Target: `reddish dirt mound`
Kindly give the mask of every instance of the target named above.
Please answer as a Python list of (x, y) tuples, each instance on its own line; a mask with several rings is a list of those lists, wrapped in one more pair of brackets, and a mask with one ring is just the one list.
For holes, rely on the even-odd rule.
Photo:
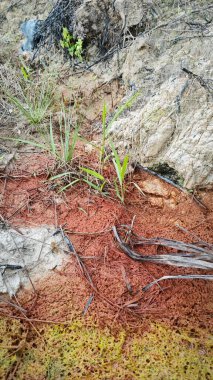
[[(209, 328), (213, 302), (213, 283), (201, 280), (187, 281), (179, 280), (162, 282), (160, 288), (156, 285), (144, 294), (141, 289), (155, 278), (159, 278), (164, 275), (186, 274), (193, 273), (206, 274), (202, 271), (133, 262), (118, 248), (111, 230), (112, 225), (130, 224), (135, 215), (134, 231), (145, 237), (164, 237), (189, 242), (197, 240), (180, 230), (177, 225), (184, 227), (209, 243), (213, 242), (213, 226), (212, 191), (198, 194), (205, 207), (195, 202), (192, 197), (142, 171), (134, 174), (128, 187), (125, 206), (121, 205), (118, 201), (99, 196), (88, 190), (86, 186), (78, 185), (62, 195), (53, 190), (51, 184), (47, 181), (46, 168), (53, 164), (44, 155), (23, 155), (11, 172), (2, 176), (0, 187), (1, 194), (0, 213), (4, 220), (13, 226), (36, 226), (44, 224), (59, 226), (63, 225), (78, 254), (85, 258), (84, 262), (92, 278), (93, 283), (97, 290), (92, 289), (82, 273), (74, 256), (70, 255), (70, 261), (62, 272), (55, 269), (50, 277), (36, 284), (37, 293), (36, 297), (28, 292), (20, 292), (19, 297), (21, 303), (27, 309), (29, 318), (57, 321), (67, 321), (77, 314), (82, 314), (90, 296), (95, 295), (86, 315), (92, 315), (100, 324), (125, 323), (135, 326), (147, 320), (163, 320), (178, 326), (197, 325)], [(159, 191), (139, 193), (134, 183), (146, 190), (149, 183), (154, 181)], [(157, 252), (157, 248), (146, 248), (145, 253)], [(131, 292), (127, 285), (131, 284)]]

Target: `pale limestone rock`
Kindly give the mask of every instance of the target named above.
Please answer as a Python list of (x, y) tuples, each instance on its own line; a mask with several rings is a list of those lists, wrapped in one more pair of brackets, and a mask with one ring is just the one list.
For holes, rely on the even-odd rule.
[(12, 229), (0, 229), (0, 264), (20, 265), (23, 268), (14, 270), (8, 269), (4, 270), (3, 266), (0, 267), (0, 293), (7, 293), (12, 296), (17, 292), (22, 285), (27, 287), (31, 286), (30, 278), (33, 282), (49, 275), (51, 270), (57, 267), (61, 267), (65, 261), (70, 257), (63, 252), (68, 249), (67, 248), (60, 233), (54, 236), (52, 235), (55, 231), (53, 227), (41, 226), (43, 227), (27, 228), (20, 228), (19, 231)]
[(140, 23), (143, 17), (143, 1), (141, 0), (130, 1), (128, 0), (116, 0), (114, 3), (114, 7), (115, 9), (119, 14), (122, 20), (123, 26), (124, 27), (128, 27), (136, 25)]
[(146, 193), (150, 194), (167, 198), (169, 195), (169, 191), (168, 191), (163, 183), (163, 182), (156, 178), (152, 178), (150, 181), (150, 179), (142, 181), (139, 182), (139, 185), (142, 191)]

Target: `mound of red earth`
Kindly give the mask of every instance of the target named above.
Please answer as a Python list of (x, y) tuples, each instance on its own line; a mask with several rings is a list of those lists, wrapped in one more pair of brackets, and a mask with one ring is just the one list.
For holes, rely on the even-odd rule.
[[(3, 220), (14, 228), (45, 225), (62, 226), (78, 254), (82, 259), (91, 277), (93, 285), (87, 280), (74, 255), (70, 254), (70, 259), (63, 270), (52, 269), (49, 277), (35, 284), (36, 293), (24, 290), (20, 291), (17, 296), (20, 303), (27, 311), (28, 318), (35, 320), (68, 321), (76, 315), (92, 316), (100, 325), (125, 323), (135, 327), (151, 320), (164, 321), (177, 326), (191, 326), (210, 327), (213, 308), (213, 285), (212, 281), (196, 280), (183, 280), (165, 281), (143, 293), (142, 288), (152, 281), (165, 275), (188, 274), (203, 274), (212, 273), (199, 270), (136, 262), (127, 257), (119, 248), (112, 233), (112, 226), (131, 225), (134, 217), (134, 230), (137, 234), (148, 238), (161, 237), (190, 242), (196, 242), (196, 236), (209, 243), (213, 243), (213, 219), (212, 190), (199, 192), (199, 203), (190, 195), (145, 172), (139, 171), (133, 174), (127, 184), (125, 205), (121, 204), (116, 198), (104, 197), (88, 189), (86, 185), (78, 184), (63, 193), (58, 193), (47, 179), (47, 173), (52, 164), (47, 156), (39, 154), (22, 154), (11, 171), (1, 175), (0, 188), (1, 194), (0, 213)], [(143, 254), (160, 253), (163, 249), (159, 247), (145, 247)], [(13, 310), (5, 309), (3, 313), (18, 313)], [(184, 227), (189, 233), (184, 232), (178, 226)]]

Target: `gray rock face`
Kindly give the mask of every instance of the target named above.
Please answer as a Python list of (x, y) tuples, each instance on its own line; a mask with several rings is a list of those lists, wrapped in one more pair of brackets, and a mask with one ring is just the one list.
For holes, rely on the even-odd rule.
[[(177, 107), (176, 100), (182, 89), (186, 84), (187, 78), (179, 77), (174, 80), (170, 79), (164, 82), (160, 87), (157, 93), (151, 97), (142, 107), (130, 112), (124, 117), (115, 122), (111, 128), (111, 132), (119, 148), (121, 154), (127, 152), (130, 154), (132, 161), (137, 161), (146, 166), (151, 166), (158, 163), (166, 163), (177, 171), (184, 179), (184, 187), (192, 188), (198, 185), (207, 185), (213, 183), (213, 172), (212, 168), (213, 162), (213, 113), (210, 107), (205, 90), (196, 85), (192, 85), (192, 90), (188, 89), (185, 94), (182, 103), (186, 102), (180, 112), (177, 111)], [(195, 99), (193, 88), (199, 98)]]
[[(212, 103), (213, 95), (212, 64), (213, 6), (209, 0), (180, 1), (166, 0), (159, 2), (148, 0), (85, 0), (79, 1), (75, 0), (76, 7), (73, 17), (73, 32), (74, 36), (83, 38), (87, 47), (87, 58), (93, 62), (97, 59), (99, 63), (91, 66), (94, 73), (107, 82), (121, 77), (127, 89), (141, 90), (141, 95), (130, 111), (121, 116), (111, 127), (111, 132), (114, 143), (119, 149), (120, 154), (129, 154), (132, 161), (138, 161), (141, 165), (150, 166), (157, 164), (166, 164), (175, 169), (184, 180), (184, 187), (193, 188), (200, 185), (204, 186), (213, 184), (213, 124)], [(101, 54), (106, 56), (102, 62), (100, 58)]]
[(115, 0), (114, 3), (114, 7), (115, 11), (119, 13), (121, 20), (122, 18), (123, 27), (130, 27), (136, 25), (140, 23), (143, 17), (143, 9), (144, 11), (143, 1), (141, 0), (130, 1), (128, 0)]
[[(70, 256), (65, 255), (64, 250), (68, 248), (64, 246), (63, 240), (60, 234), (53, 237), (54, 229), (49, 227), (37, 227), (35, 228), (20, 228), (19, 232), (12, 229), (0, 230), (0, 293), (7, 293), (12, 296), (16, 293), (21, 286), (31, 286), (31, 281), (35, 281), (48, 275), (53, 268), (62, 266), (63, 262)], [(14, 266), (18, 269), (11, 267), (9, 266)]]
[[(150, 6), (150, 12), (156, 11), (154, 16), (159, 15), (152, 23), (152, 27), (136, 37), (121, 50), (111, 58), (108, 65), (102, 63), (94, 67), (94, 72), (108, 82), (114, 78), (122, 77), (127, 88), (141, 89), (141, 96), (129, 112), (125, 112), (125, 116), (121, 116), (111, 127), (111, 135), (121, 155), (128, 153), (132, 161), (148, 166), (165, 163), (176, 170), (183, 179), (185, 187), (190, 188), (201, 186), (212, 185), (213, 181), (213, 109), (212, 105), (213, 95), (212, 66), (213, 57), (211, 41), (213, 33), (212, 21), (206, 21), (213, 11), (212, 7), (208, 1), (201, 3), (196, 1), (178, 10), (167, 1), (163, 1), (157, 8), (153, 2)], [(142, 21), (145, 2), (134, 0), (130, 2), (123, 0), (118, 0), (113, 3), (116, 11), (122, 20), (126, 20), (126, 26), (131, 26)]]

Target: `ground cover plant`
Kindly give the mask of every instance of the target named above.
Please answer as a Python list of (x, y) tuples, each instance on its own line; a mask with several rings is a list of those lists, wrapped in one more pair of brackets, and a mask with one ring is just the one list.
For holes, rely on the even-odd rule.
[(22, 62), (20, 62), (19, 68), (15, 70), (12, 66), (6, 67), (2, 67), (0, 71), (1, 75), (0, 80), (1, 86), (1, 90), (5, 98), (6, 103), (9, 103), (20, 115), (24, 117), (29, 124), (39, 126), (43, 121), (47, 115), (52, 102), (53, 87), (55, 83), (55, 78), (46, 70), (40, 70), (40, 72), (35, 72)]
[[(154, 380), (159, 377), (168, 380), (172, 377), (176, 379), (183, 378), (187, 380), (202, 378), (211, 379), (211, 337), (199, 330), (196, 336), (190, 336), (190, 331), (178, 332), (163, 325), (153, 324), (148, 332), (142, 336), (138, 333), (132, 333), (121, 329), (118, 333), (113, 332), (106, 328), (102, 329), (92, 324), (88, 325), (83, 321), (74, 322), (66, 326), (60, 325), (48, 326), (38, 330), (38, 334), (31, 337), (19, 321), (1, 321), (0, 328), (3, 333), (3, 340), (4, 348), (0, 357), (1, 365), (0, 374), (2, 378), (7, 374), (15, 373), (16, 379), (30, 379), (35, 380), (42, 378), (53, 380), (60, 378), (77, 380), (86, 378), (98, 380), (109, 379), (149, 379)], [(11, 346), (15, 335), (17, 336), (17, 348)], [(205, 356), (198, 350), (202, 341), (202, 350), (207, 351)], [(19, 365), (21, 358), (23, 365)]]
[(75, 41), (72, 35), (71, 35), (66, 27), (63, 27), (62, 35), (62, 39), (60, 40), (60, 44), (62, 48), (67, 50), (69, 54), (72, 58), (78, 58), (79, 61), (82, 61), (83, 43), (82, 39), (79, 38)]

